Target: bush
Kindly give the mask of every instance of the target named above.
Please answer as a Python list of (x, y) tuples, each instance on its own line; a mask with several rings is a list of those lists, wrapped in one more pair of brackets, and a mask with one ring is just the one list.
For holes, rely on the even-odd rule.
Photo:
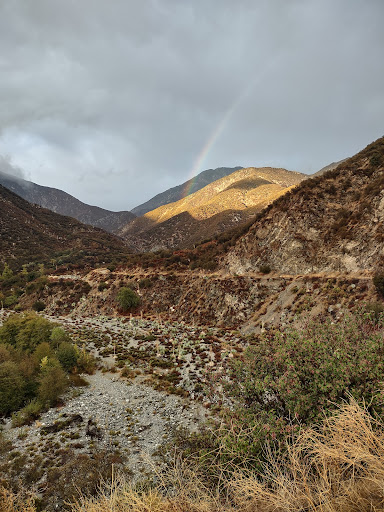
[(46, 307), (45, 303), (41, 301), (37, 301), (33, 303), (32, 308), (34, 311), (39, 312), (43, 311)]
[(373, 278), (373, 283), (377, 291), (380, 295), (384, 297), (384, 272), (382, 271), (375, 273), (374, 277)]
[(66, 375), (63, 369), (59, 365), (59, 363), (53, 360), (46, 360), (48, 361), (46, 365), (42, 370), (42, 376), (41, 374), (38, 390), (38, 398), (41, 403), (48, 406), (54, 406), (56, 403), (59, 397), (66, 389), (69, 383)]
[(109, 285), (105, 282), (101, 282), (98, 286), (98, 291), (100, 291), (100, 292), (105, 290), (105, 289), (109, 288)]
[(264, 265), (260, 265), (259, 270), (261, 273), (266, 274), (270, 273), (271, 271), (271, 267), (269, 265), (263, 264)]
[(373, 320), (368, 313), (361, 312), (350, 314), (337, 324), (333, 324), (329, 321), (315, 321), (301, 330), (290, 330), (264, 335), (255, 346), (249, 348), (244, 352), (244, 359), (233, 364), (230, 392), (241, 402), (244, 411), (273, 422), (282, 421), (282, 427), (297, 422), (308, 424), (319, 420), (325, 411), (333, 410), (335, 404), (352, 396), (359, 401), (363, 399), (370, 403), (372, 408), (379, 407), (377, 394), (377, 390), (384, 371), (384, 348), (383, 325)]
[(68, 372), (70, 372), (76, 366), (78, 358), (79, 357), (78, 352), (73, 344), (66, 342), (62, 342), (57, 351), (57, 357), (62, 367)]
[(121, 310), (125, 312), (132, 308), (137, 307), (140, 303), (140, 297), (131, 289), (126, 287), (122, 287), (119, 291), (117, 297), (117, 302)]
[(12, 427), (20, 427), (24, 425), (28, 425), (32, 423), (37, 419), (38, 419), (40, 415), (43, 410), (43, 406), (42, 403), (35, 399), (33, 400), (20, 410), (12, 415)]

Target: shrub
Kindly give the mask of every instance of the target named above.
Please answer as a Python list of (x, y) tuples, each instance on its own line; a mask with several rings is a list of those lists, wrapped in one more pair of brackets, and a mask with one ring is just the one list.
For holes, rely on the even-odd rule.
[(77, 352), (77, 370), (82, 373), (93, 374), (95, 370), (96, 366), (96, 362), (94, 357), (86, 351), (84, 347), (80, 350), (77, 346), (76, 348)]
[(137, 307), (140, 303), (140, 297), (131, 289), (126, 287), (122, 287), (119, 291), (117, 297), (117, 301), (119, 306), (121, 310), (125, 312), (132, 308)]
[(380, 295), (384, 297), (384, 272), (382, 271), (378, 272), (376, 272), (373, 278), (373, 283), (377, 291)]
[(12, 427), (20, 427), (24, 425), (28, 425), (32, 423), (37, 419), (38, 419), (40, 415), (43, 410), (43, 406), (42, 403), (35, 399), (30, 402), (24, 407), (16, 413), (12, 414)]
[(4, 302), (4, 307), (6, 307), (10, 308), (18, 303), (18, 298), (15, 294), (5, 297)]
[(34, 311), (39, 312), (43, 311), (46, 307), (45, 303), (41, 301), (37, 301), (33, 303), (32, 308)]
[(140, 280), (139, 281), (139, 288), (149, 288), (153, 286), (152, 280), (148, 278), (144, 278)]
[(320, 320), (309, 324), (301, 330), (288, 330), (264, 335), (255, 346), (250, 347), (244, 352), (244, 359), (233, 364), (230, 392), (242, 403), (244, 411), (265, 419), (282, 422), (282, 427), (293, 422), (309, 423), (320, 419), (324, 411), (332, 410), (335, 404), (351, 395), (358, 400), (364, 399), (371, 403), (373, 408), (378, 406), (377, 390), (384, 371), (384, 349), (383, 326), (372, 320), (368, 314), (361, 311), (347, 316), (338, 324)]
[(53, 360), (46, 360), (48, 361), (45, 367), (43, 367), (38, 389), (38, 398), (41, 403), (48, 406), (52, 406), (55, 405), (59, 397), (66, 389), (69, 383), (66, 375), (63, 369), (59, 365), (59, 363)]
[(270, 273), (271, 271), (271, 267), (269, 265), (265, 264), (261, 265), (260, 264), (259, 270), (261, 273), (266, 274)]
[(98, 291), (103, 291), (109, 287), (109, 286), (106, 282), (103, 282), (99, 283), (98, 287)]
[(78, 352), (73, 344), (66, 342), (62, 342), (57, 351), (57, 357), (62, 367), (68, 372), (72, 370), (76, 366), (79, 355)]

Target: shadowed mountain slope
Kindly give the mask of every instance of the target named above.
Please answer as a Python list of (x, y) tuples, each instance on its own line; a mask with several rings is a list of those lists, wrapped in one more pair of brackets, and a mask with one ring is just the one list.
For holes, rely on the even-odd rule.
[(98, 227), (110, 232), (115, 232), (124, 225), (135, 218), (135, 215), (128, 211), (114, 212), (86, 204), (77, 199), (65, 192), (54, 188), (42, 186), (22, 179), (14, 177), (0, 171), (0, 184), (31, 203), (37, 204), (54, 212), (64, 215), (72, 217), (83, 223)]
[(247, 233), (236, 244), (223, 259), (222, 266), (231, 272), (243, 274), (255, 272), (263, 265), (268, 265), (273, 271), (294, 274), (314, 272), (345, 271), (349, 272), (375, 268), (384, 264), (384, 138), (380, 138), (353, 157), (341, 163), (337, 168), (317, 177), (306, 180), (276, 201), (260, 214)]
[(114, 255), (126, 252), (123, 244), (120, 239), (101, 230), (81, 223), (70, 217), (66, 217), (32, 204), (0, 185), (0, 263), (6, 262), (11, 265), (35, 261), (44, 262), (60, 254), (65, 254), (68, 262), (72, 256), (74, 262), (78, 263), (86, 261), (89, 257), (91, 263), (100, 259), (106, 261)]
[(132, 213), (139, 217), (163, 205), (175, 202), (189, 195), (194, 193), (209, 184), (242, 168), (238, 166), (232, 168), (222, 167), (214, 169), (209, 169), (202, 172), (195, 177), (175, 187), (169, 189), (155, 196), (148, 201), (132, 209)]
[(124, 237), (129, 247), (139, 251), (155, 250), (161, 248), (191, 247), (198, 242), (248, 221), (261, 209), (285, 192), (290, 187), (305, 179), (305, 175), (283, 169), (265, 168), (248, 168), (239, 170), (210, 184), (196, 192), (176, 202), (164, 205), (136, 219), (121, 230), (119, 234)]

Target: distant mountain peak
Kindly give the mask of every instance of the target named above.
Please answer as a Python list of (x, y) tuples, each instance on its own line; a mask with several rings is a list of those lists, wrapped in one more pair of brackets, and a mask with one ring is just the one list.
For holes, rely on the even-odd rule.
[(221, 167), (214, 169), (208, 169), (200, 173), (196, 176), (177, 186), (171, 188), (163, 192), (156, 195), (144, 203), (132, 209), (132, 213), (139, 217), (159, 207), (179, 200), (201, 189), (207, 185), (242, 168), (241, 166), (231, 167)]

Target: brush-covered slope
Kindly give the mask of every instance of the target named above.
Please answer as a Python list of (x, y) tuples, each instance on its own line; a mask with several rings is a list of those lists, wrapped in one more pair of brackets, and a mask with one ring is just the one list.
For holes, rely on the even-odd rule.
[(142, 251), (163, 248), (189, 247), (202, 240), (246, 222), (255, 214), (282, 194), (290, 187), (305, 179), (305, 175), (283, 169), (265, 168), (249, 168), (239, 170), (210, 184), (198, 191), (176, 202), (162, 206), (136, 219), (118, 233), (126, 239), (128, 246)]
[(36, 261), (42, 262), (54, 257), (59, 254), (66, 254), (69, 262), (72, 254), (74, 264), (89, 259), (91, 263), (101, 258), (106, 261), (115, 255), (126, 252), (122, 241), (116, 237), (96, 228), (83, 224), (72, 218), (63, 216), (29, 203), (0, 184), (0, 263), (18, 264)]
[(315, 178), (308, 179), (276, 201), (260, 214), (247, 233), (236, 244), (223, 260), (223, 267), (233, 273), (256, 273), (261, 265), (269, 265), (272, 271), (295, 274), (329, 271), (357, 271), (374, 268), (384, 264), (384, 138), (380, 138), (355, 156), (343, 162), (335, 169)]
[(98, 227), (110, 232), (116, 232), (128, 222), (134, 219), (135, 215), (128, 211), (114, 212), (95, 206), (92, 206), (82, 202), (69, 194), (63, 191), (54, 188), (42, 186), (7, 174), (0, 171), (0, 184), (31, 203), (36, 204), (60, 214), (72, 217), (83, 223)]
[(235, 167), (231, 168), (223, 167), (213, 169), (209, 169), (202, 172), (195, 177), (175, 187), (169, 189), (155, 196), (148, 201), (132, 209), (132, 212), (137, 216), (141, 216), (163, 205), (175, 202), (186, 196), (194, 193), (209, 184), (242, 168), (243, 167)]

